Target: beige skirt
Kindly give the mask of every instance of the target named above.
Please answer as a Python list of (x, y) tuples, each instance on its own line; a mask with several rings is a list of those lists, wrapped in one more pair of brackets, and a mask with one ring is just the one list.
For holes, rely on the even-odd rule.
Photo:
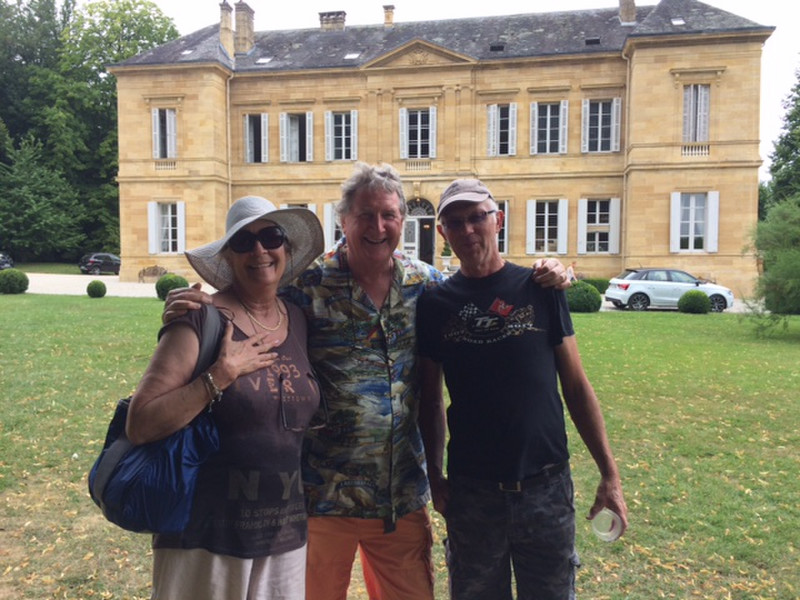
[(299, 549), (276, 555), (252, 559), (245, 559), (212, 553), (202, 549), (154, 549), (153, 583), (152, 600), (305, 600), (305, 577), (307, 545)]

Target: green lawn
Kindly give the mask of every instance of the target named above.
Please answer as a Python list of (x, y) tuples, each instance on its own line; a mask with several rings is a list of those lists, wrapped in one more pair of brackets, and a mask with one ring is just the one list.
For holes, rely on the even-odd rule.
[(14, 266), (23, 272), (30, 273), (59, 274), (82, 274), (76, 261), (75, 263), (18, 263)]
[[(570, 425), (579, 519), (578, 547), (584, 565), (579, 574), (579, 597), (593, 600), (674, 598), (791, 600), (800, 597), (800, 574), (797, 542), (800, 529), (800, 433), (800, 318), (793, 318), (787, 331), (766, 339), (757, 339), (747, 321), (736, 315), (686, 315), (675, 312), (614, 312), (574, 315), (583, 361), (604, 407), (610, 437), (620, 465), (630, 511), (630, 529), (623, 539), (611, 545), (596, 541), (583, 517), (589, 508), (597, 480), (595, 468)], [(126, 533), (105, 522), (87, 495), (85, 477), (98, 451), (116, 400), (132, 391), (153, 349), (162, 303), (155, 299), (66, 297), (27, 294), (0, 297), (0, 380), (3, 390), (0, 417), (0, 599), (149, 598), (149, 537)], [(446, 577), (440, 545), (444, 522), (435, 513), (438, 598), (446, 599)], [(366, 599), (357, 576), (351, 598)]]

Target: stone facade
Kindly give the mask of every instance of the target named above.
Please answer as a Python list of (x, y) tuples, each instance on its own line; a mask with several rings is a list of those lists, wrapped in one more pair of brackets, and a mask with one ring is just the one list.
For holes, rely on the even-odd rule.
[[(118, 81), (119, 111), (122, 280), (135, 280), (141, 268), (157, 263), (194, 281), (196, 277), (180, 251), (222, 237), (227, 207), (238, 197), (255, 193), (282, 205), (307, 205), (321, 218), (329, 245), (336, 237), (332, 208), (354, 162), (326, 157), (330, 114), (350, 115), (358, 161), (392, 163), (402, 174), (411, 211), (403, 248), (439, 265), (441, 246), (431, 214), (440, 194), (454, 177), (478, 177), (487, 184), (508, 214), (503, 246), (507, 259), (524, 265), (549, 254), (577, 264), (577, 272), (589, 277), (612, 277), (630, 265), (679, 267), (732, 288), (738, 297), (750, 294), (757, 273), (755, 259), (744, 250), (757, 216), (759, 152), (759, 99), (761, 48), (773, 30), (690, 0), (663, 0), (655, 7), (632, 7), (632, 0), (622, 0), (615, 9), (546, 15), (401, 24), (389, 12), (381, 25), (347, 28), (344, 13), (320, 13), (321, 29), (289, 32), (252, 32), (252, 10), (241, 1), (236, 6), (236, 38), (230, 28), (232, 7), (222, 2), (220, 23), (110, 69)], [(404, 116), (421, 111), (434, 122), (428, 149), (409, 159)], [(609, 147), (587, 148), (587, 103), (604, 110), (609, 128), (595, 130), (599, 141), (611, 137)], [(699, 90), (701, 134), (686, 138), (687, 95)], [(533, 135), (566, 138), (547, 152), (531, 152)], [(293, 136), (301, 154), (288, 159), (281, 139)], [(457, 41), (467, 37), (485, 46), (480, 52)], [(173, 134), (172, 150), (166, 150), (164, 127)], [(620, 22), (619, 11), (637, 16), (633, 22)], [(538, 108), (555, 111), (544, 122)], [(163, 157), (153, 150), (159, 139), (160, 130)], [(285, 50), (289, 36), (295, 50)], [(338, 63), (324, 56), (344, 56)]]

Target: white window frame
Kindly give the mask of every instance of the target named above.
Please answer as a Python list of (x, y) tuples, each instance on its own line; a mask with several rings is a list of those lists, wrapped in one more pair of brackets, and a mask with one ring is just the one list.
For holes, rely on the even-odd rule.
[[(547, 216), (556, 215), (556, 254), (563, 255), (567, 253), (568, 241), (568, 220), (569, 212), (567, 199), (549, 199), (527, 200), (526, 227), (526, 253), (530, 255), (547, 255), (553, 252), (547, 248), (551, 240), (547, 234), (544, 239), (545, 249), (541, 251), (536, 251), (536, 229), (537, 205), (541, 203), (548, 203), (548, 208), (555, 204), (556, 208), (554, 212), (548, 211)], [(545, 225), (545, 229), (549, 229), (549, 225)]]
[[(400, 159), (435, 159), (437, 156), (437, 106), (430, 106), (426, 108), (416, 108), (412, 109), (404, 108), (399, 109), (399, 127)], [(413, 112), (420, 113), (427, 110), (428, 114), (428, 146), (429, 150), (427, 156), (412, 155), (410, 145), (409, 112)]]
[[(296, 113), (282, 112), (279, 117), (280, 141), (280, 162), (313, 162), (313, 112), (308, 111), (304, 113)], [(298, 126), (298, 119), (302, 119), (304, 115), (305, 121), (305, 152), (302, 159), (299, 152), (299, 136), (302, 134), (297, 130)], [(295, 154), (295, 144), (298, 148)]]
[[(566, 154), (568, 149), (568, 124), (569, 104), (569, 100), (562, 100), (558, 102), (532, 102), (530, 105), (530, 155), (543, 154)], [(548, 124), (544, 129), (539, 129), (539, 117), (538, 113), (540, 104), (550, 107), (557, 106), (559, 118), (558, 129), (558, 148), (557, 152), (552, 152), (548, 149), (552, 140), (546, 139), (547, 150), (541, 153), (538, 148), (540, 139), (543, 133), (548, 137), (551, 129), (550, 122), (553, 116), (549, 110), (547, 118)]]
[[(268, 142), (269, 124), (269, 114), (266, 113), (244, 114), (244, 149), (245, 155), (244, 159), (246, 163), (265, 163), (269, 162), (269, 146)], [(255, 137), (252, 133), (258, 134), (261, 145), (261, 154), (258, 161), (256, 160), (255, 151)], [(258, 124), (259, 131), (251, 132), (250, 122), (255, 119)]]
[[(358, 110), (352, 110), (350, 111), (325, 111), (325, 161), (353, 161), (358, 160)], [(349, 118), (349, 125), (350, 131), (349, 136), (345, 134), (337, 135), (337, 129), (341, 126), (336, 123), (338, 117)], [(336, 157), (337, 149), (341, 151), (342, 157)], [(349, 145), (349, 155), (346, 151)]]
[[(610, 197), (612, 198), (580, 198), (578, 204), (578, 225), (577, 254), (620, 254), (620, 226), (621, 198)], [(607, 224), (589, 224), (589, 203), (593, 201), (604, 201), (609, 200), (609, 218)], [(588, 237), (591, 232), (608, 232), (608, 251), (588, 251)]]
[(709, 141), (710, 94), (711, 88), (710, 84), (686, 84), (683, 89), (683, 143), (703, 143)]
[(151, 201), (147, 203), (148, 219), (148, 250), (150, 254), (180, 254), (185, 251), (186, 223), (185, 202), (179, 201)]
[[(581, 153), (608, 153), (620, 151), (621, 120), (621, 97), (607, 99), (584, 99), (582, 111), (582, 130)], [(590, 117), (593, 105), (599, 105), (601, 109), (608, 105), (608, 114), (609, 123), (605, 125), (601, 123), (593, 126)], [(602, 130), (605, 126), (609, 128), (608, 149), (601, 148), (607, 139), (602, 136)], [(604, 111), (600, 110), (601, 118)]]
[[(487, 153), (489, 157), (500, 156), (516, 156), (517, 124), (517, 103), (508, 103), (506, 104), (492, 104), (487, 106)], [(508, 136), (507, 148), (504, 153), (501, 148), (501, 139), (504, 133)], [(505, 108), (508, 112), (505, 127), (501, 115)]]
[[(703, 192), (672, 192), (670, 200), (670, 253), (717, 253), (719, 244), (719, 207), (720, 199), (719, 192), (714, 190)], [(697, 227), (696, 212), (696, 201), (699, 196), (705, 196), (705, 206), (703, 212), (704, 223), (702, 223), (703, 248), (681, 248), (681, 240), (689, 237), (689, 245), (693, 247), (692, 238), (697, 236), (691, 233)]]
[[(173, 159), (177, 157), (177, 113), (175, 108), (153, 108), (151, 112), (153, 145), (152, 152), (153, 158), (157, 160), (166, 159)], [(164, 117), (162, 120), (162, 113)]]

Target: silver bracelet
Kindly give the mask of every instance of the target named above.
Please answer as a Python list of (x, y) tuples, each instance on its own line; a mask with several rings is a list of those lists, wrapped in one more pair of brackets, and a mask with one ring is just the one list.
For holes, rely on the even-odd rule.
[(210, 407), (221, 400), (224, 391), (217, 386), (209, 370), (200, 375), (205, 385), (210, 398)]

